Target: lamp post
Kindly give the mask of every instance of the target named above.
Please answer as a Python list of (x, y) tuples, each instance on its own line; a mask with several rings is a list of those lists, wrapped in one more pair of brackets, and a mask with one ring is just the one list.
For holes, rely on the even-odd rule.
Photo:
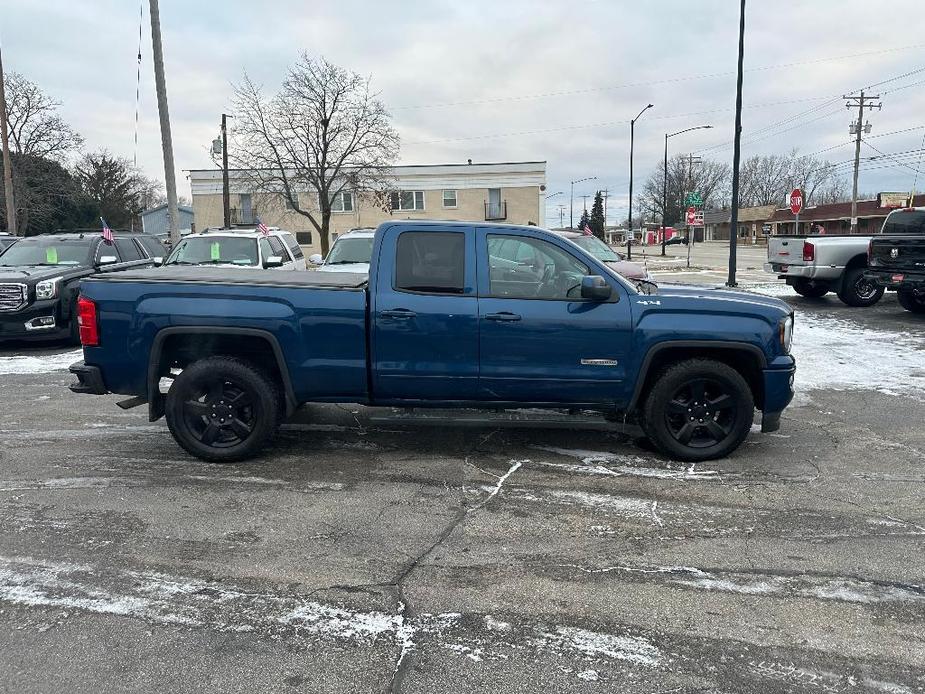
[(596, 180), (597, 176), (593, 176), (571, 181), (570, 204), (570, 228), (574, 228), (574, 221), (573, 217), (574, 207), (574, 184), (592, 180)]
[(745, 17), (745, 0), (740, 1), (740, 12), (736, 98), (732, 192), (732, 206), (730, 218), (730, 247), (727, 286), (732, 287), (737, 286), (736, 277), (738, 222), (739, 169), (741, 150), (741, 135), (743, 75), (744, 45)]
[(632, 259), (631, 250), (632, 244), (631, 242), (634, 238), (632, 213), (633, 191), (633, 165), (634, 143), (634, 126), (636, 121), (643, 115), (645, 111), (654, 106), (650, 103), (639, 112), (635, 118), (631, 120), (631, 141), (629, 171), (629, 226), (627, 240), (627, 260)]
[(665, 135), (664, 163), (663, 198), (662, 221), (661, 227), (662, 239), (662, 246), (661, 255), (666, 256), (666, 238), (665, 234), (666, 224), (667, 200), (667, 176), (668, 154), (668, 142), (669, 138), (685, 133), (696, 130), (705, 129), (711, 129), (713, 125), (696, 126)]

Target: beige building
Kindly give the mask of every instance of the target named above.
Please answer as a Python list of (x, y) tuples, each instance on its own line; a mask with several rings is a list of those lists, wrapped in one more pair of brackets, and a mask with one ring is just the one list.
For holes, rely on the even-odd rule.
[[(478, 222), (486, 221), (516, 224), (541, 224), (544, 217), (544, 195), (546, 180), (546, 162), (514, 162), (405, 166), (394, 167), (391, 175), (396, 190), (389, 195), (391, 214), (367, 195), (344, 190), (334, 201), (331, 222), (332, 241), (338, 234), (356, 227), (373, 227), (389, 219), (460, 220)], [(288, 208), (280, 194), (255, 192), (242, 172), (230, 171), (230, 190), (233, 224), (254, 224), (256, 217), (269, 226), (276, 226), (295, 232), (307, 255), (322, 251), (318, 234), (308, 218)], [(196, 226), (198, 230), (223, 226), (222, 171), (211, 169), (189, 171)], [(299, 192), (299, 204), (316, 212), (320, 223), (320, 211), (316, 192)]]

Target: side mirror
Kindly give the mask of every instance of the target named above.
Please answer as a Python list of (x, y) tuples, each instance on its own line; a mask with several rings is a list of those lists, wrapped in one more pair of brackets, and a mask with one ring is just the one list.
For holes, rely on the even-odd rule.
[(102, 266), (114, 264), (118, 262), (118, 257), (113, 255), (104, 255), (99, 258), (98, 265)]
[(265, 259), (263, 267), (266, 269), (269, 269), (282, 267), (283, 263), (283, 258), (280, 256), (270, 256)]
[(581, 285), (581, 298), (590, 299), (596, 301), (606, 301), (612, 297), (612, 288), (603, 277), (595, 275), (583, 277)]
[(312, 254), (308, 259), (310, 264), (318, 266), (323, 264), (323, 256), (320, 254)]
[(157, 267), (161, 266), (163, 263), (163, 257), (157, 256), (152, 258), (152, 260), (153, 264)]

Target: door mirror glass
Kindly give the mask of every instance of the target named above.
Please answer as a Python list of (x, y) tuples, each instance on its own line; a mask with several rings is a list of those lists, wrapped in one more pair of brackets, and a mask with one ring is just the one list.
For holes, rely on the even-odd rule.
[(264, 264), (264, 268), (269, 269), (282, 267), (284, 261), (281, 256), (270, 256), (265, 259)]
[(118, 262), (118, 257), (114, 255), (101, 255), (98, 264), (101, 266), (114, 264)]
[(612, 288), (603, 277), (596, 275), (584, 276), (581, 283), (581, 294), (582, 298), (598, 301), (607, 301), (612, 295)]
[(321, 254), (316, 254), (309, 255), (309, 262), (313, 265), (319, 266), (323, 264), (323, 258)]

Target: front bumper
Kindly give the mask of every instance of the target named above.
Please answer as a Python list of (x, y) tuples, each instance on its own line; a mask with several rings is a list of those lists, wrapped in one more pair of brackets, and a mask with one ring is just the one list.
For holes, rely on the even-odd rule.
[(762, 418), (761, 431), (765, 433), (777, 431), (779, 427), (781, 413), (792, 401), (794, 394), (793, 389), (796, 365), (792, 357), (778, 359), (783, 363), (776, 368), (771, 368), (763, 370), (764, 384), (764, 401)]
[(68, 337), (70, 333), (70, 325), (62, 318), (60, 303), (57, 299), (42, 301), (37, 301), (16, 312), (0, 312), (0, 341), (13, 340), (17, 341), (26, 340), (54, 340)]
[(88, 365), (81, 361), (73, 364), (69, 367), (69, 371), (77, 377), (78, 382), (70, 384), (69, 388), (72, 392), (84, 394), (104, 395), (109, 393), (106, 387), (99, 367)]

